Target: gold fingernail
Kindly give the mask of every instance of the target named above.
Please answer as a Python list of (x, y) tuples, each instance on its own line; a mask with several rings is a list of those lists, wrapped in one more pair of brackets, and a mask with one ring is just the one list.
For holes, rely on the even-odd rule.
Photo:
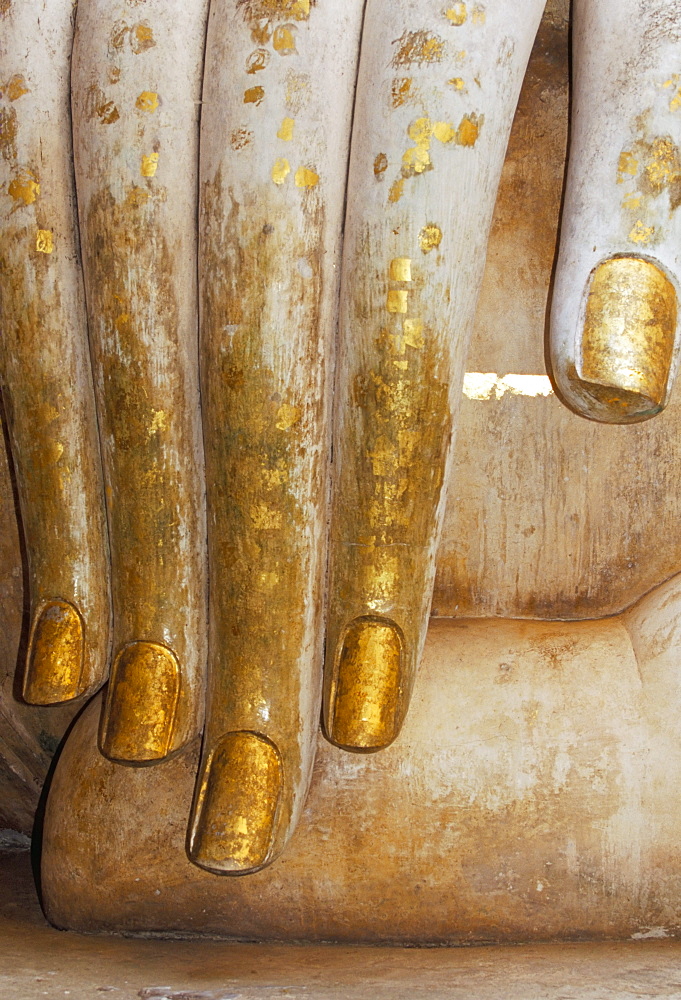
[(653, 415), (663, 408), (673, 355), (677, 321), (677, 301), (674, 287), (667, 277), (657, 266), (641, 258), (622, 257), (606, 260), (597, 267), (593, 275), (587, 301), (581, 349), (581, 379), (587, 383), (586, 391), (613, 413), (624, 417), (636, 415)]
[(358, 618), (348, 626), (341, 644), (335, 670), (335, 686), (330, 721), (330, 737), (337, 744), (347, 749), (372, 750), (383, 748), (393, 741), (397, 734), (399, 722), (397, 716), (403, 643), (397, 627), (392, 623), (378, 619)]
[(155, 642), (137, 641), (125, 646), (119, 653), (114, 663), (106, 705), (101, 746), (102, 751), (107, 757), (120, 762), (143, 763), (164, 758), (171, 751), (174, 725), (180, 689), (180, 667), (175, 654), (168, 648)]
[(84, 658), (84, 629), (80, 614), (72, 604), (63, 600), (51, 600), (42, 607), (34, 622), (31, 632), (23, 694), (26, 701), (32, 704), (45, 705), (67, 701), (78, 697), (82, 692), (81, 686)]
[(211, 753), (204, 770), (197, 805), (197, 813), (190, 849), (191, 861), (212, 871), (242, 873), (261, 867), (267, 860), (274, 833), (277, 809), (282, 789), (282, 764), (276, 748), (266, 739), (252, 732), (234, 732), (223, 736)]

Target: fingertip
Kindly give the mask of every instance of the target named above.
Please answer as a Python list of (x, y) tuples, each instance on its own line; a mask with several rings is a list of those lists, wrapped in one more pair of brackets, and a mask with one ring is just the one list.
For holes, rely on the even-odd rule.
[(574, 363), (556, 367), (560, 392), (567, 404), (589, 418), (600, 422), (613, 423), (641, 422), (660, 413), (666, 405), (675, 349), (678, 307), (675, 287), (664, 271), (654, 263), (641, 257), (618, 256), (604, 259), (592, 272), (586, 294), (577, 342)]
[(343, 749), (358, 752), (371, 752), (383, 749), (392, 743), (400, 730), (399, 707), (402, 676), (404, 640), (400, 630), (393, 622), (382, 618), (358, 617), (347, 626), (338, 644), (333, 665), (333, 681), (327, 714), (327, 734), (330, 740)]
[(258, 870), (274, 860), (273, 846), (276, 836), (278, 812), (283, 790), (283, 766), (280, 753), (273, 743), (261, 735), (253, 732), (231, 732), (222, 737), (211, 752), (203, 769), (193, 815), (188, 853), (191, 861), (198, 866), (218, 874), (247, 874)]
[(28, 703), (36, 705), (51, 705), (73, 700), (86, 692), (86, 686), (83, 682), (85, 645), (83, 620), (77, 608), (67, 600), (54, 599), (45, 602), (35, 616), (31, 631), (23, 689), (23, 697)]
[(124, 646), (117, 656), (113, 666), (110, 687), (104, 710), (100, 742), (101, 751), (108, 758), (119, 763), (142, 764), (158, 762), (179, 748), (174, 743), (181, 679), (180, 664), (174, 652), (158, 642), (135, 641)]

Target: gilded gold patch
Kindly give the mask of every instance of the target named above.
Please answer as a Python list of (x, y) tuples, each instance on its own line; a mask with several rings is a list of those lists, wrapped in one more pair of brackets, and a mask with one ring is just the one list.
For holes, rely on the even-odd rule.
[(288, 159), (281, 158), (276, 160), (272, 168), (271, 175), (273, 182), (278, 185), (283, 185), (291, 169)]
[(456, 138), (458, 137), (458, 132), (450, 122), (433, 122), (433, 136), (444, 144), (452, 142)]
[(247, 74), (252, 75), (265, 69), (269, 61), (270, 55), (266, 49), (260, 48), (249, 54), (246, 63), (246, 70)]
[(483, 122), (483, 116), (472, 115), (465, 115), (459, 125), (456, 136), (456, 140), (459, 145), (467, 147), (473, 147), (477, 141)]
[(382, 179), (383, 176), (388, 166), (388, 160), (386, 154), (382, 153), (379, 153), (374, 160), (373, 169), (374, 174), (377, 179)]
[(419, 237), (419, 244), (423, 253), (426, 254), (440, 246), (442, 239), (442, 232), (439, 226), (433, 223), (429, 223), (420, 230)]
[(141, 163), (141, 175), (148, 178), (154, 177), (157, 171), (159, 160), (159, 154), (155, 152), (148, 155), (143, 155)]
[(101, 124), (113, 124), (119, 120), (120, 116), (119, 112), (114, 102), (110, 100), (105, 100), (95, 108), (95, 114), (97, 117)]
[(30, 92), (29, 88), (27, 87), (25, 79), (22, 74), (14, 74), (9, 80), (6, 85), (5, 90), (8, 99), (12, 102), (17, 100), (22, 96)]
[(243, 100), (245, 104), (251, 103), (257, 106), (261, 104), (265, 94), (264, 88), (261, 86), (256, 86), (245, 90)]
[(301, 166), (296, 170), (295, 177), (295, 183), (298, 188), (308, 188), (316, 186), (319, 180), (319, 175), (311, 169)]
[(210, 753), (202, 776), (195, 823), (191, 838), (190, 857), (193, 862), (210, 870), (243, 872), (259, 868), (266, 863), (272, 844), (279, 802), (283, 785), (283, 771), (279, 753), (268, 740), (254, 732), (232, 732), (222, 737)]
[(406, 313), (408, 308), (408, 290), (400, 289), (398, 290), (392, 289), (387, 292), (387, 308), (390, 313)]
[(457, 26), (463, 25), (467, 19), (467, 8), (465, 2), (460, 2), (445, 11), (445, 15), (452, 25)]
[(280, 430), (287, 430), (296, 424), (299, 420), (301, 416), (301, 411), (299, 407), (294, 406), (287, 404), (282, 404), (277, 411), (275, 426)]
[(389, 275), (391, 280), (401, 282), (411, 282), (411, 258), (401, 257), (399, 258), (394, 258), (390, 261), (389, 270)]
[(427, 64), (441, 61), (444, 57), (445, 47), (444, 41), (435, 34), (423, 30), (419, 31), (405, 31), (399, 39), (394, 42), (398, 47), (391, 64), (396, 67)]
[(412, 99), (413, 95), (412, 89), (413, 87), (413, 80), (411, 77), (393, 78), (391, 90), (391, 97), (393, 109), (404, 105)]
[(632, 242), (640, 244), (649, 244), (653, 238), (655, 231), (655, 226), (645, 226), (642, 220), (638, 219), (628, 236), (628, 239)]
[(139, 95), (136, 101), (135, 107), (141, 111), (153, 113), (159, 106), (159, 100), (157, 92), (143, 91)]
[(293, 138), (293, 134), (295, 122), (293, 118), (289, 117), (285, 117), (277, 133), (278, 138), (284, 141), (291, 141)]
[(423, 321), (419, 318), (406, 318), (403, 323), (404, 344), (416, 349), (422, 349), (424, 346)]
[(51, 254), (54, 250), (54, 241), (52, 231), (39, 229), (36, 235), (36, 239), (35, 248), (37, 252)]
[(130, 34), (130, 40), (132, 51), (136, 54), (140, 54), (155, 46), (156, 44), (152, 28), (147, 22), (140, 22), (133, 27)]
[(638, 169), (638, 162), (631, 152), (627, 151), (623, 151), (619, 156), (618, 167), (618, 183), (622, 183), (627, 175), (636, 176)]
[(296, 53), (296, 45), (294, 33), (295, 29), (293, 25), (281, 25), (275, 29), (272, 43), (274, 48), (280, 55), (285, 56)]
[(38, 177), (31, 170), (24, 169), (17, 174), (8, 185), (8, 193), (15, 201), (20, 202), (27, 206), (35, 202), (40, 193), (40, 185)]

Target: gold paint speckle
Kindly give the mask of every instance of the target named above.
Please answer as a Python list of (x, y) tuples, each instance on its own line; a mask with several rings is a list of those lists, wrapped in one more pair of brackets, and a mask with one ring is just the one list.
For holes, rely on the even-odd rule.
[(430, 251), (439, 247), (442, 239), (442, 232), (439, 226), (433, 223), (429, 223), (420, 230), (419, 237), (419, 244), (422, 251), (425, 254), (429, 253)]
[(308, 168), (300, 166), (296, 171), (295, 176), (295, 183), (298, 188), (307, 188), (316, 186), (319, 180), (319, 175), (314, 171)]
[(145, 189), (134, 185), (129, 192), (125, 200), (125, 204), (134, 208), (138, 207), (149, 200), (149, 192)]
[(159, 106), (159, 100), (157, 92), (144, 91), (139, 94), (135, 105), (138, 110), (153, 113)]
[(636, 176), (638, 168), (638, 162), (631, 152), (627, 151), (623, 151), (619, 156), (618, 167), (618, 174), (617, 183), (623, 183), (626, 175)]
[(9, 80), (5, 88), (5, 90), (7, 97), (11, 102), (15, 101), (25, 94), (30, 92), (23, 75), (19, 74), (14, 74)]
[(625, 209), (632, 210), (640, 209), (641, 203), (641, 194), (628, 194), (623, 199), (622, 204)]
[(642, 220), (637, 220), (628, 237), (630, 241), (640, 244), (646, 244), (650, 242), (653, 237), (655, 230), (654, 226), (645, 226)]
[(269, 60), (270, 56), (269, 52), (266, 49), (260, 48), (249, 54), (246, 64), (246, 70), (247, 74), (252, 75), (265, 69)]
[(54, 251), (54, 245), (53, 232), (49, 230), (38, 229), (36, 236), (35, 250), (38, 252), (50, 254)]
[(391, 90), (392, 108), (397, 108), (403, 105), (412, 99), (413, 95), (412, 89), (413, 85), (413, 80), (411, 77), (393, 78)]
[(288, 430), (299, 421), (301, 415), (301, 411), (299, 407), (294, 406), (287, 404), (282, 404), (277, 411), (277, 417), (275, 426), (280, 430)]
[(391, 203), (396, 203), (402, 197), (404, 186), (404, 178), (401, 177), (392, 184), (389, 192), (388, 199)]
[(445, 42), (436, 35), (425, 31), (406, 31), (395, 43), (398, 47), (392, 63), (395, 67), (438, 62), (444, 58)]
[(467, 19), (467, 10), (466, 3), (462, 2), (458, 2), (453, 7), (446, 10), (445, 15), (452, 25), (457, 26), (463, 25)]
[(374, 174), (377, 179), (382, 179), (385, 172), (388, 166), (388, 160), (385, 153), (379, 153), (374, 160), (373, 170)]
[(159, 159), (159, 154), (155, 152), (148, 155), (143, 155), (141, 165), (141, 175), (148, 178), (151, 178), (155, 176), (157, 171)]
[(253, 132), (245, 128), (235, 129), (231, 134), (230, 143), (232, 149), (239, 150), (243, 148), (251, 142), (253, 138)]
[(469, 147), (474, 146), (478, 138), (480, 130), (483, 120), (483, 116), (479, 116), (473, 114), (464, 116), (457, 130), (456, 136), (456, 140), (459, 145)]
[(95, 109), (95, 114), (101, 124), (112, 124), (119, 120), (120, 116), (117, 108), (114, 102), (110, 100), (103, 100)]
[(284, 141), (291, 141), (293, 138), (293, 133), (295, 121), (290, 117), (285, 117), (277, 133), (278, 138)]
[(36, 175), (29, 170), (21, 170), (8, 185), (8, 193), (17, 202), (21, 201), (27, 206), (35, 202), (40, 193), (40, 184)]
[(276, 160), (272, 168), (271, 174), (273, 182), (278, 185), (283, 185), (291, 169), (288, 159), (281, 158)]
[(295, 38), (293, 33), (295, 29), (295, 25), (281, 25), (275, 29), (272, 43), (274, 48), (280, 55), (285, 56), (293, 54), (296, 52)]
[(459, 77), (448, 79), (447, 83), (451, 86), (458, 91), (465, 92), (465, 84), (463, 79)]
[(152, 29), (148, 23), (144, 22), (140, 22), (133, 27), (130, 38), (132, 51), (137, 55), (156, 45)]
[(261, 103), (265, 95), (264, 87), (260, 86), (247, 89), (244, 93), (243, 102), (246, 104), (251, 103), (257, 106)]

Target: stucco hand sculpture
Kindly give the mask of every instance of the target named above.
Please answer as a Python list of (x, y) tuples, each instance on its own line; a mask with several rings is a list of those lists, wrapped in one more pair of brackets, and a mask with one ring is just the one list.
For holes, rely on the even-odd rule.
[[(207, 723), (189, 847), (194, 860), (212, 870), (249, 872), (274, 859), (290, 836), (305, 798), (318, 713), (325, 555), (327, 447), (338, 264), (348, 150), (352, 137), (343, 253), (335, 403), (324, 725), (332, 741), (353, 750), (377, 750), (394, 740), (404, 718), (425, 632), (461, 381), (495, 195), (515, 105), (543, 5), (492, 0), (484, 4), (333, 3), (298, 0), (213, 1), (208, 28), (201, 124), (199, 245), (203, 437), (206, 452), (210, 605)], [(76, 184), (111, 551), (113, 666), (102, 730), (102, 750), (118, 762), (152, 763), (181, 748), (202, 726), (206, 624), (201, 450), (195, 335), (199, 299), (195, 278), (196, 165), (205, 4), (80, 0), (73, 67)], [(45, 3), (40, 19), (46, 50), (19, 44), (36, 30), (36, 10), (14, 0), (3, 14), (14, 40), (7, 48), (3, 197), (8, 231), (2, 274), (4, 379), (30, 557), (34, 618), (25, 689), (28, 700), (52, 703), (92, 691), (105, 679), (108, 662), (108, 565), (97, 442), (66, 135), (71, 4)], [(677, 122), (678, 3), (582, 2), (575, 4), (575, 97), (572, 148), (552, 322), (554, 378), (567, 402), (587, 416), (608, 421), (644, 419), (664, 406), (676, 360), (677, 190), (681, 173), (674, 136)]]

